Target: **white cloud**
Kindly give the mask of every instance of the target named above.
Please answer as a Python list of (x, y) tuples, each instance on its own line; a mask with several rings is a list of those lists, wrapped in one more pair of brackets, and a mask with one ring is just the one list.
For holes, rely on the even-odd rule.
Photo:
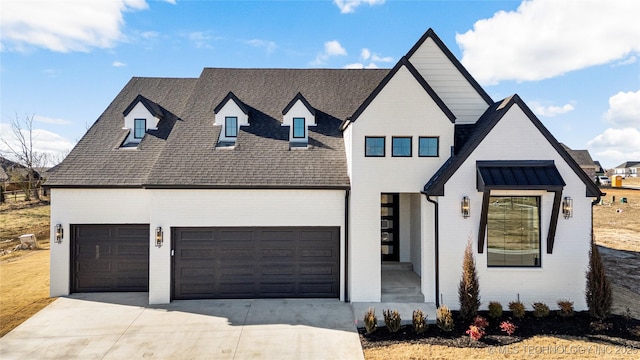
[(256, 39), (252, 39), (245, 42), (247, 44), (257, 48), (264, 48), (267, 52), (268, 53), (272, 53), (277, 48), (277, 44), (275, 42), (266, 40)]
[(70, 125), (72, 121), (64, 120), (66, 119), (52, 118), (36, 115), (34, 116), (34, 121), (44, 123), (60, 125)]
[(126, 65), (127, 64), (119, 61), (114, 61), (112, 64), (112, 66), (117, 67), (125, 67)]
[(558, 76), (570, 71), (577, 70), (626, 58), (640, 53), (640, 26), (638, 26), (638, 17), (640, 13), (640, 1), (616, 0), (533, 0), (523, 1), (516, 11), (499, 11), (490, 18), (477, 21), (472, 30), (456, 35), (456, 40), (463, 52), (462, 63), (479, 82), (486, 84), (494, 84), (503, 80), (534, 81)]
[(367, 60), (371, 57), (371, 53), (367, 48), (363, 48), (361, 51), (361, 57), (363, 60)]
[(345, 65), (344, 68), (347, 69), (377, 69), (378, 67), (375, 63), (371, 62), (367, 65), (366, 66), (362, 63), (358, 62), (357, 63), (353, 63)]
[(162, 1), (166, 2), (170, 4), (176, 5), (176, 0), (164, 0)]
[(611, 66), (614, 67), (615, 67), (628, 65), (636, 63), (637, 59), (637, 57), (635, 56), (630, 56), (630, 57), (622, 61), (616, 63)]
[(160, 33), (155, 31), (145, 31), (140, 34), (143, 38), (148, 39), (153, 39), (159, 37)]
[(219, 39), (219, 37), (216, 37), (208, 31), (203, 32), (201, 31), (196, 31), (190, 33), (187, 35), (188, 39), (192, 41), (197, 48), (206, 48), (208, 49), (213, 47), (208, 42)]
[[(32, 138), (33, 136), (33, 151), (39, 153), (43, 153), (56, 156), (60, 154), (66, 153), (73, 148), (74, 144), (65, 138), (55, 133), (42, 129), (33, 129)], [(5, 134), (13, 135), (12, 129), (10, 124), (2, 123), (0, 125), (0, 134), (3, 134), (2, 139), (4, 141), (0, 141), (0, 152), (7, 153), (7, 156), (12, 157), (9, 149), (4, 142), (5, 141), (14, 149), (18, 148), (19, 144), (15, 137), (11, 136), (6, 136)], [(27, 134), (25, 131), (24, 135), (27, 139)], [(33, 120), (37, 120), (36, 116)]]
[(354, 12), (356, 8), (363, 4), (367, 4), (371, 6), (376, 5), (380, 5), (385, 3), (385, 0), (333, 0), (340, 10), (342, 14), (350, 13)]
[(394, 61), (394, 58), (389, 56), (385, 57), (377, 56), (379, 55), (374, 54), (372, 57), (372, 61), (377, 62), (381, 62), (390, 63)]
[(531, 106), (534, 113), (539, 116), (548, 117), (552, 117), (570, 112), (574, 110), (574, 106), (571, 104), (566, 104), (562, 106), (547, 105), (546, 106), (537, 102), (530, 102)]
[(7, 50), (24, 51), (31, 47), (40, 47), (56, 52), (89, 51), (93, 48), (111, 48), (118, 42), (125, 39), (121, 29), (124, 25), (123, 13), (127, 11), (141, 10), (149, 8), (145, 0), (94, 0), (90, 1), (80, 0), (50, 1), (18, 0), (3, 0), (0, 18), (0, 31), (3, 51)]
[(310, 63), (313, 65), (325, 65), (329, 58), (335, 56), (346, 56), (347, 54), (346, 50), (342, 46), (337, 40), (332, 40), (324, 43), (324, 52), (318, 54), (315, 60)]
[(605, 115), (606, 121), (612, 124), (616, 127), (623, 127), (630, 126), (640, 128), (640, 90), (636, 92), (620, 92), (609, 98), (609, 108)]

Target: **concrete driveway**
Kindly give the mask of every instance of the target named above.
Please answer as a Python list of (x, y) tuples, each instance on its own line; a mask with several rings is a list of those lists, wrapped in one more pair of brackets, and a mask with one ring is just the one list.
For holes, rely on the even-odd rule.
[(11, 332), (0, 339), (0, 359), (140, 359), (144, 358), (167, 359), (363, 359), (363, 354), (355, 327), (351, 305), (334, 300), (204, 300), (175, 301), (167, 305), (147, 305), (147, 293), (103, 293), (99, 294), (78, 294), (58, 299)]

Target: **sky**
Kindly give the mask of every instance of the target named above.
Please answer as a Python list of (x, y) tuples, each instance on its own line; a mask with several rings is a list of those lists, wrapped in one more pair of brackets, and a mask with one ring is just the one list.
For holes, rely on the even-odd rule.
[[(281, 1), (163, 0), (0, 0), (0, 137), (12, 145), (11, 121), (33, 116), (34, 150), (55, 155), (68, 152), (132, 77), (198, 77), (204, 67), (267, 68), (392, 68), (430, 27), (496, 102), (517, 92), (558, 140), (573, 149), (585, 149), (607, 169), (640, 158), (640, 0), (423, 1), (417, 0), (347, 0)], [(0, 141), (0, 151), (7, 147)]]

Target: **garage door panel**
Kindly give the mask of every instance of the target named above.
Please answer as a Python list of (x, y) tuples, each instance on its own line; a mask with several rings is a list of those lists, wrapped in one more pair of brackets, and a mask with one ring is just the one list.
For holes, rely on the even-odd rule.
[(105, 224), (98, 225), (72, 225), (72, 258), (74, 273), (72, 277), (72, 292), (119, 291), (148, 291), (150, 227), (146, 224), (127, 225)]
[[(334, 298), (339, 296), (339, 227), (289, 227), (266, 228), (173, 228), (174, 250), (174, 298), (179, 299), (202, 298), (271, 298), (294, 297), (330, 297)], [(194, 245), (192, 239), (196, 237), (207, 240), (199, 242), (198, 251), (197, 267), (204, 267), (203, 261), (213, 268), (213, 273), (208, 276), (187, 270), (194, 267), (196, 260), (184, 251)], [(199, 281), (207, 281), (209, 286), (203, 286)]]

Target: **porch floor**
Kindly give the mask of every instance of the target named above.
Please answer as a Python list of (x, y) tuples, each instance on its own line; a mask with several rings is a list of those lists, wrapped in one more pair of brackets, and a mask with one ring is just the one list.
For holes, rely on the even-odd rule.
[(421, 278), (413, 271), (413, 267), (411, 263), (388, 262), (383, 262), (381, 274), (381, 302), (404, 303), (424, 303), (424, 297), (421, 291)]

